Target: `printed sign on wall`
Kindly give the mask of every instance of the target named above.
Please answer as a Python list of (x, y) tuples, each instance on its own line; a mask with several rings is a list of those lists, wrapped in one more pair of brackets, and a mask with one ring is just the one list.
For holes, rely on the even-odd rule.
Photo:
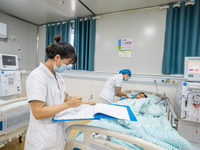
[(121, 38), (123, 39), (118, 39), (118, 43), (119, 57), (131, 57), (131, 52), (133, 45), (132, 47), (133, 43), (133, 39), (131, 38)]

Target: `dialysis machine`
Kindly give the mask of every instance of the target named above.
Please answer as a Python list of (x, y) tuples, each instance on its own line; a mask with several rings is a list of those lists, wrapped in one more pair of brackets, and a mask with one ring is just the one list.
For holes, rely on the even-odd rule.
[(29, 124), (30, 112), (30, 107), (28, 102), (27, 97), (16, 98), (21, 92), (21, 80), (20, 71), (16, 70), (18, 69), (18, 57), (15, 55), (4, 54), (0, 54), (0, 148), (4, 146), (6, 144), (17, 138), (19, 138), (20, 143), (24, 138), (24, 134), (26, 133), (28, 122)]
[(185, 81), (179, 82), (178, 82), (177, 86), (176, 97), (175, 108), (175, 112), (179, 118), (184, 118), (184, 120), (196, 122), (200, 123), (200, 57), (185, 57), (185, 62), (184, 67), (185, 67), (184, 71), (184, 75)]
[(20, 94), (21, 92), (21, 82), (20, 71), (17, 71), (18, 67), (18, 57), (15, 55), (4, 54), (0, 54), (0, 98), (2, 99), (3, 97)]

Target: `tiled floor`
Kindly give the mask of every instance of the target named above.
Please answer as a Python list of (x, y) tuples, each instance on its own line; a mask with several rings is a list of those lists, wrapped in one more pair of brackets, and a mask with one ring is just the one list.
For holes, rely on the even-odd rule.
[(0, 150), (24, 150), (24, 145), (25, 141), (24, 141), (21, 143), (20, 144), (18, 139), (17, 139), (15, 140), (14, 140), (11, 142), (5, 145), (4, 147), (0, 148)]

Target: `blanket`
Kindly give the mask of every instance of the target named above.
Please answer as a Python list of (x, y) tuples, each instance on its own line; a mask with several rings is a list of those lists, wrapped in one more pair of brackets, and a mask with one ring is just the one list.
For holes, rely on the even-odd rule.
[[(108, 119), (94, 120), (87, 124), (89, 125), (96, 126), (122, 132), (139, 138), (150, 142), (170, 150), (179, 150), (177, 149), (186, 150), (192, 150), (194, 149), (188, 141), (179, 135), (177, 131), (171, 127), (171, 125), (166, 116), (165, 109), (165, 108), (162, 101), (159, 103), (155, 105), (154, 103), (160, 99), (156, 100), (150, 96), (147, 97), (149, 98), (135, 99), (130, 99), (122, 100), (116, 103), (116, 104), (123, 105), (128, 105), (131, 109), (135, 115), (138, 121), (130, 121), (115, 119)], [(111, 137), (110, 140), (111, 141), (118, 144), (126, 146), (133, 149), (139, 150), (144, 149), (136, 145), (126, 142), (122, 140)], [(83, 134), (80, 130), (76, 135), (75, 138), (78, 140), (83, 141)]]

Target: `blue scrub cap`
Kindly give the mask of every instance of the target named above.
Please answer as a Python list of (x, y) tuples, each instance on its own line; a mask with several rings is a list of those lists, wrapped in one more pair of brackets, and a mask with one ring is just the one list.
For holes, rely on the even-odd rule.
[(120, 70), (119, 73), (120, 74), (124, 74), (128, 73), (130, 77), (131, 75), (131, 71), (128, 69), (122, 69), (124, 70)]

